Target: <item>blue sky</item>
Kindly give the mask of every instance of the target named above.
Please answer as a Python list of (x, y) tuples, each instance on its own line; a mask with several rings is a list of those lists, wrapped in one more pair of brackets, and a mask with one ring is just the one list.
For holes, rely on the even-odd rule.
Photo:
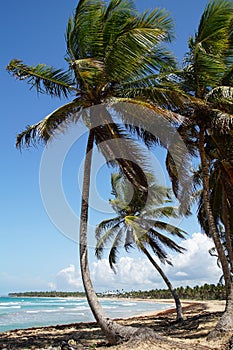
[[(15, 136), (26, 126), (37, 122), (64, 102), (44, 95), (38, 96), (25, 82), (15, 81), (4, 69), (12, 58), (22, 59), (26, 64), (46, 63), (53, 66), (66, 68), (64, 34), (67, 21), (78, 2), (73, 0), (68, 1), (42, 0), (36, 3), (28, 0), (19, 1), (4, 1), (1, 5), (1, 52), (0, 59), (1, 109), (2, 113), (1, 124), (1, 202), (0, 206), (1, 215), (0, 232), (1, 236), (0, 257), (0, 294), (11, 291), (61, 289), (81, 289), (77, 244), (58, 231), (48, 217), (40, 194), (39, 175), (43, 148), (39, 147), (26, 150), (21, 153), (15, 148)], [(209, 257), (207, 249), (203, 250), (199, 247), (209, 247), (213, 245), (202, 235), (192, 235), (201, 230), (194, 219), (184, 220), (181, 224), (191, 235), (186, 243), (190, 248), (190, 254), (178, 259), (184, 263), (178, 270), (167, 270), (169, 276), (176, 281), (177, 285), (210, 282), (217, 283), (219, 272), (215, 266), (215, 261)], [(142, 1), (136, 0), (137, 7), (141, 11), (147, 8), (164, 7), (170, 12), (175, 21), (176, 41), (170, 46), (180, 61), (187, 49), (187, 40), (197, 27), (200, 16), (207, 2), (206, 0), (162, 0), (158, 1), (146, 0)], [(128, 276), (126, 268), (133, 270), (133, 266), (148, 266), (143, 257), (133, 253), (128, 256), (123, 256), (119, 264), (122, 268), (116, 277), (109, 271), (105, 260), (101, 264), (93, 258), (93, 251), (90, 249), (90, 263), (94, 282), (98, 290), (113, 289), (120, 286), (125, 289), (138, 288), (158, 288), (163, 286), (158, 278), (136, 280)], [(64, 179), (64, 187), (69, 204), (74, 211), (78, 213), (80, 196), (76, 187), (79, 168), (83, 158), (85, 136), (82, 137), (78, 146), (73, 148), (73, 157), (67, 157)], [(96, 186), (101, 195), (105, 195), (110, 189), (109, 183), (101, 184), (103, 168), (97, 175)], [(205, 272), (197, 273), (201, 261), (206, 267)], [(202, 254), (198, 259), (198, 265), (194, 264), (198, 254)], [(74, 157), (76, 162), (71, 161)]]

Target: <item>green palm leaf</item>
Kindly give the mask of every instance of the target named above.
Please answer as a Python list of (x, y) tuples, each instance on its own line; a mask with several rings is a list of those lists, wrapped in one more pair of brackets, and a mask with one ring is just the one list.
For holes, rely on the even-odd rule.
[[(183, 253), (185, 250), (186, 249), (180, 246), (171, 239), (168, 237), (162, 234), (157, 230), (153, 228), (151, 228), (148, 233), (149, 241), (150, 242), (156, 242), (154, 243), (152, 248), (155, 253), (155, 251), (158, 244), (158, 246), (165, 246), (165, 247), (180, 253)], [(160, 245), (159, 244), (160, 241)]]
[[(142, 215), (144, 219), (145, 217), (145, 220), (152, 218), (153, 218), (168, 217), (166, 218), (172, 217), (176, 218), (180, 216), (179, 215), (178, 208), (177, 208), (173, 206), (166, 206), (148, 209), (148, 207), (147, 205), (145, 213), (143, 210)], [(153, 199), (151, 205), (152, 208), (153, 203)]]
[(233, 5), (231, 1), (223, 0), (212, 0), (207, 6), (202, 16), (195, 38), (190, 39), (189, 45), (190, 49), (190, 53), (189, 57), (192, 67), (193, 73), (197, 76), (195, 78), (198, 95), (205, 93), (206, 91), (204, 87), (217, 86), (223, 78), (227, 69), (229, 62), (227, 59), (227, 53), (231, 52), (232, 48), (232, 43), (229, 38), (232, 21)]
[(119, 252), (118, 247), (122, 245), (122, 239), (124, 234), (125, 228), (123, 227), (121, 228), (120, 228), (112, 243), (112, 245), (109, 254), (109, 262), (111, 269), (113, 269), (114, 272), (116, 272), (114, 267), (114, 263), (115, 265), (117, 261), (117, 256)]
[(80, 105), (80, 101), (75, 100), (71, 102), (60, 107), (54, 111), (42, 120), (34, 125), (29, 126), (22, 132), (17, 136), (16, 145), (18, 148), (22, 148), (22, 146), (28, 147), (35, 144), (37, 142), (48, 142), (55, 133), (59, 132), (68, 126), (70, 122), (77, 121), (79, 118), (79, 113), (83, 105)]
[(101, 257), (103, 253), (103, 250), (109, 240), (113, 239), (114, 236), (116, 236), (120, 228), (121, 221), (120, 221), (114, 225), (109, 229), (99, 238), (96, 246), (95, 253), (98, 258), (102, 258)]
[(119, 34), (113, 46), (108, 48), (106, 58), (106, 67), (108, 76), (114, 81), (123, 81), (133, 74), (136, 76), (140, 72), (154, 72), (157, 57), (152, 53), (156, 46), (162, 41), (168, 40), (170, 31), (172, 27), (172, 23), (168, 15), (161, 10), (155, 10), (150, 15), (146, 13), (142, 16), (137, 18), (135, 17), (125, 23), (123, 27), (119, 29)]
[(101, 59), (104, 55), (103, 46), (102, 23), (102, 19), (104, 7), (104, 2), (99, 0), (88, 0), (79, 2), (75, 14), (73, 18), (74, 25), (68, 24), (67, 34), (68, 42), (69, 42), (68, 51), (73, 59), (77, 59), (90, 57), (94, 57), (97, 59)]
[(121, 217), (120, 216), (106, 220), (103, 220), (96, 228), (95, 232), (97, 240), (101, 235), (102, 233), (103, 232), (111, 228), (117, 224), (121, 221)]
[(48, 94), (52, 96), (63, 97), (67, 97), (75, 90), (73, 78), (69, 72), (65, 72), (61, 70), (41, 64), (34, 66), (28, 66), (22, 63), (22, 61), (14, 59), (9, 64), (6, 69), (16, 78), (20, 80), (26, 80), (33, 87), (35, 87), (38, 92)]

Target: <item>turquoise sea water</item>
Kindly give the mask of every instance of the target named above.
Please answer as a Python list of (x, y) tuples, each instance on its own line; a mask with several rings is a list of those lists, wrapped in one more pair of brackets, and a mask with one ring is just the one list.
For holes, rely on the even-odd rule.
[[(73, 298), (22, 298), (0, 297), (0, 332), (16, 329), (63, 324), (94, 321), (94, 319), (92, 315), (87, 302), (85, 299)], [(107, 314), (112, 318), (127, 317), (140, 314), (145, 312), (149, 312), (158, 310), (167, 309), (173, 306), (172, 304), (163, 304), (146, 301), (144, 302), (131, 300), (100, 300), (100, 301)]]

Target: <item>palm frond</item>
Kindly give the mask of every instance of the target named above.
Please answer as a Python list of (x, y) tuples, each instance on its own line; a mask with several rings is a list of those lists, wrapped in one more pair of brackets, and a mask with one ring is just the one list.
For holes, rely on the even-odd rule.
[[(201, 41), (208, 49), (211, 45), (213, 55), (214, 53), (219, 54), (219, 50), (225, 50), (226, 43), (226, 39), (229, 33), (229, 27), (232, 23), (233, 5), (231, 1), (225, 0), (211, 0), (207, 5), (202, 15), (198, 29), (197, 36), (197, 40), (200, 44)], [(215, 48), (216, 52), (213, 51)]]
[(218, 86), (218, 87), (211, 89), (209, 93), (206, 94), (205, 99), (210, 102), (222, 101), (226, 102), (227, 101), (232, 104), (233, 92), (233, 87), (229, 86)]
[(139, 79), (135, 79), (120, 85), (119, 88), (119, 93), (116, 89), (116, 95), (123, 96), (127, 98), (133, 98), (145, 100), (149, 101), (155, 105), (165, 109), (169, 109), (174, 111), (182, 109), (186, 106), (189, 101), (189, 98), (185, 92), (175, 83), (169, 80), (169, 73), (167, 74), (158, 74), (150, 75), (146, 77), (142, 77)]
[(130, 0), (111, 0), (108, 5), (104, 11), (103, 16), (103, 34), (105, 49), (112, 46), (121, 32), (121, 28), (130, 20), (134, 17), (138, 15), (135, 5), (134, 1)]
[(153, 249), (152, 245), (151, 247), (155, 252), (156, 246), (164, 246), (169, 249), (175, 251), (179, 253), (183, 253), (185, 250), (186, 249), (180, 246), (174, 241), (170, 238), (162, 234), (158, 231), (156, 229), (152, 228), (152, 230), (151, 228), (148, 235), (150, 238), (152, 243), (153, 241), (155, 245)]
[[(136, 8), (133, 0), (111, 0), (106, 8), (104, 12), (104, 22), (112, 20), (112, 16), (116, 13), (116, 8), (117, 10), (117, 14), (121, 13), (122, 15), (122, 16), (118, 16), (120, 20), (123, 16), (123, 13), (124, 14), (135, 14), (136, 12)], [(125, 21), (125, 17), (123, 20)]]
[(138, 136), (142, 140), (143, 140), (148, 147), (152, 145), (159, 144), (168, 147), (168, 146), (174, 138), (176, 131), (173, 124), (180, 123), (182, 119), (180, 115), (176, 113), (160, 107), (139, 98), (127, 98), (119, 97), (117, 98), (111, 99), (110, 104), (116, 114), (123, 122), (127, 128), (132, 133)]
[(126, 233), (125, 238), (124, 247), (126, 251), (127, 253), (131, 247), (132, 248), (133, 248), (135, 244), (134, 242), (133, 231), (133, 227), (132, 229), (131, 225), (127, 225)]
[(134, 244), (137, 248), (141, 249), (140, 248), (147, 239), (147, 230), (143, 228), (140, 224), (140, 222), (136, 216), (127, 216), (126, 220), (128, 226), (132, 227), (132, 237), (133, 239), (131, 245)]
[(112, 246), (109, 253), (109, 264), (111, 268), (116, 273), (114, 266), (116, 264), (119, 251), (119, 249), (118, 251), (119, 246), (123, 245), (122, 239), (125, 231), (124, 227), (123, 227), (121, 228), (120, 228), (114, 240), (113, 241)]
[(212, 109), (210, 112), (211, 121), (211, 125), (210, 126), (218, 130), (219, 130), (219, 132), (224, 134), (231, 133), (232, 133), (233, 129), (233, 115), (222, 111), (217, 109)]
[(129, 182), (124, 175), (119, 173), (115, 173), (111, 175), (112, 194), (115, 196), (115, 199), (111, 199), (110, 202), (111, 205), (115, 211), (121, 213), (121, 215), (128, 210), (130, 210), (131, 202), (133, 201), (134, 193), (134, 188), (133, 184)]
[(108, 242), (110, 241), (118, 234), (120, 227), (121, 222), (119, 222), (113, 226), (109, 229), (101, 236), (98, 239), (95, 250), (95, 254), (99, 260), (100, 259), (101, 259), (104, 249), (107, 245)]
[[(154, 253), (159, 259), (162, 263), (165, 263), (167, 260), (167, 254), (164, 248), (157, 238), (156, 235), (154, 237), (149, 235), (147, 235), (147, 239), (143, 242), (142, 248), (143, 247), (149, 246), (147, 247), (151, 248)], [(155, 229), (154, 232), (156, 232)], [(140, 250), (140, 247), (139, 248)]]
[[(169, 218), (170, 217), (177, 218), (180, 216), (178, 208), (173, 206), (162, 206), (164, 207), (160, 207), (148, 209), (146, 207), (146, 210), (142, 212), (142, 217), (147, 220), (154, 220), (151, 218), (158, 218), (165, 217)], [(153, 205), (153, 202), (152, 203)]]
[(119, 32), (119, 34), (114, 43), (115, 44), (108, 48), (106, 58), (106, 67), (108, 75), (113, 81), (122, 81), (127, 80), (129, 76), (143, 70), (143, 71), (148, 72), (154, 70), (153, 64), (156, 64), (156, 55), (153, 55), (155, 46), (159, 44), (162, 41), (168, 40), (172, 26), (172, 22), (168, 15), (162, 10), (156, 10), (150, 13), (146, 13), (141, 16), (133, 17), (126, 22)]
[(233, 12), (233, 6), (231, 1), (225, 0), (211, 0), (208, 4), (202, 15), (197, 33), (194, 39), (189, 42), (192, 56), (191, 61), (193, 61), (197, 84), (196, 88), (199, 95), (206, 91), (206, 87), (210, 86), (215, 87), (220, 84), (225, 74), (228, 64), (226, 58), (229, 51), (230, 40), (229, 39), (230, 29), (232, 24)]
[(75, 73), (77, 83), (80, 89), (81, 93), (84, 91), (86, 92), (80, 96), (83, 98), (85, 93), (88, 97), (91, 102), (89, 103), (92, 104), (94, 100), (96, 105), (97, 97), (101, 94), (107, 84), (107, 78), (105, 72), (105, 67), (103, 62), (94, 58), (86, 58), (80, 59), (75, 60), (70, 64)]
[(166, 223), (168, 222), (158, 221), (154, 221), (154, 223), (153, 227), (154, 227), (161, 230), (165, 231), (171, 234), (172, 235), (176, 236), (180, 238), (185, 239), (185, 234), (186, 236), (187, 232), (181, 229), (176, 226)]
[(60, 69), (56, 69), (50, 66), (47, 66), (43, 64), (39, 64), (36, 66), (28, 66), (24, 64), (21, 60), (13, 59), (9, 64), (6, 69), (16, 78), (20, 80), (26, 80), (31, 86), (36, 88), (37, 92), (42, 93), (48, 94), (52, 96), (63, 97), (67, 98), (71, 93), (75, 91), (74, 82), (73, 78), (70, 73), (71, 72), (63, 71)]
[(111, 228), (117, 224), (121, 222), (122, 218), (118, 216), (117, 217), (105, 220), (104, 220), (99, 224), (97, 226), (95, 230), (95, 235), (97, 240), (99, 239), (104, 232), (109, 230)]
[[(93, 57), (97, 59), (103, 58), (104, 54), (103, 45), (102, 22), (105, 5), (104, 1), (98, 0), (87, 0), (79, 2), (77, 7), (73, 18), (71, 18), (70, 23), (67, 29), (67, 49), (70, 57), (75, 60), (83, 58)], [(72, 21), (74, 24), (70, 25)]]
[[(141, 149), (138, 144), (129, 138), (127, 136), (124, 129), (120, 126), (115, 123), (106, 124), (106, 119), (103, 119), (101, 126), (95, 128), (95, 137), (96, 143), (98, 148), (104, 156), (110, 166), (119, 166), (120, 170), (127, 178), (132, 184), (139, 186), (143, 192), (147, 193), (147, 182), (146, 177), (143, 169), (148, 169), (148, 164), (146, 164), (145, 159), (142, 153)], [(140, 161), (140, 167), (138, 164)]]
[(115, 196), (116, 198), (119, 197), (120, 193), (120, 189), (119, 188), (121, 183), (120, 180), (122, 179), (122, 175), (119, 173), (112, 173), (111, 176), (111, 185), (112, 189), (111, 194)]
[(47, 116), (39, 122), (31, 126), (28, 126), (22, 133), (18, 134), (16, 142), (16, 147), (21, 148), (24, 146), (29, 147), (36, 144), (36, 143), (41, 141), (47, 143), (55, 134), (60, 132), (64, 130), (71, 122), (78, 120), (80, 116), (79, 112), (80, 112), (82, 108), (81, 101), (75, 100), (71, 102), (60, 107)]

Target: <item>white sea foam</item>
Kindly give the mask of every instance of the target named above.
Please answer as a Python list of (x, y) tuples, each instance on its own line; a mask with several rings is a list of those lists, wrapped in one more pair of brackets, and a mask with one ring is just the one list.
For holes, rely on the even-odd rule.
[[(32, 327), (56, 324), (61, 324), (77, 322), (87, 322), (94, 320), (86, 299), (69, 298), (58, 299), (50, 298), (27, 298), (21, 299), (1, 297), (0, 300), (0, 332), (11, 329)], [(170, 305), (158, 304), (151, 302), (138, 302), (131, 300), (132, 301), (100, 300), (101, 304), (111, 318), (118, 317), (126, 317), (148, 311), (172, 307)]]
[(0, 306), (0, 309), (19, 309), (22, 307), (19, 305), (11, 305), (10, 307), (8, 306)]
[(78, 316), (76, 315), (84, 316), (85, 314), (85, 313), (71, 312), (67, 312), (67, 315)]
[(81, 310), (79, 311), (84, 310), (89, 310), (89, 307), (81, 306), (82, 307), (78, 306), (72, 309), (75, 310)]

